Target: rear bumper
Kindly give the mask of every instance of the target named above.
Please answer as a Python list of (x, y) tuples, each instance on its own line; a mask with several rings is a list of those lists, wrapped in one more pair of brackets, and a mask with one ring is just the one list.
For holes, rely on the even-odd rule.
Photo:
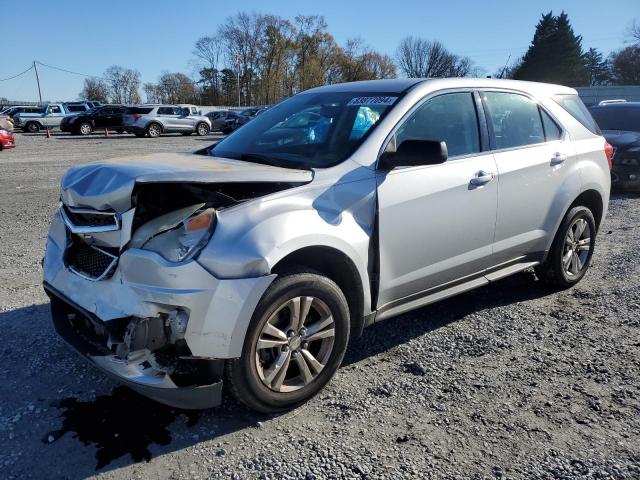
[(126, 361), (109, 352), (107, 348), (92, 340), (69, 321), (69, 316), (82, 316), (90, 323), (99, 325), (100, 321), (45, 282), (44, 288), (51, 301), (51, 313), (54, 326), (58, 334), (85, 359), (115, 380), (126, 385), (139, 393), (159, 402), (173, 407), (189, 409), (204, 409), (220, 405), (222, 398), (222, 384), (223, 360), (210, 361), (213, 382), (202, 385), (184, 386), (177, 386), (169, 375), (156, 369), (148, 363), (148, 358), (141, 358), (136, 361)]

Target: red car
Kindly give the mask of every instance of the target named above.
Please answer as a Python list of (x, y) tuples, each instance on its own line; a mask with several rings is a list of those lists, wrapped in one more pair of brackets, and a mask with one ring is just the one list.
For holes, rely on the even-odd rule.
[(6, 129), (0, 127), (0, 151), (9, 148), (14, 148), (16, 145), (13, 133)]

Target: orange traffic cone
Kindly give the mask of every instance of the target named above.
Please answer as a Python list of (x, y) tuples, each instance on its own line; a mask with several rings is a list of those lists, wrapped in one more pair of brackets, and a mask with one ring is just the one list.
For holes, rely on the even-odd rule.
[(47, 128), (46, 131), (46, 138), (51, 138), (51, 133), (49, 128)]
[(109, 133), (107, 128), (105, 128), (105, 137), (109, 137)]

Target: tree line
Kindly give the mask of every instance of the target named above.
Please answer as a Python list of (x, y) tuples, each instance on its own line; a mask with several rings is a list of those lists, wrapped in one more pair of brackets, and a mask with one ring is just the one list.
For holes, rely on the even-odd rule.
[[(143, 90), (147, 103), (190, 103), (216, 105), (255, 105), (270, 104), (304, 90), (321, 85), (360, 80), (394, 78), (400, 73), (407, 77), (450, 77), (483, 76), (483, 70), (475, 65), (471, 58), (454, 54), (439, 41), (409, 36), (400, 41), (394, 57), (375, 51), (360, 38), (350, 39), (340, 46), (329, 31), (325, 18), (318, 15), (299, 15), (290, 20), (276, 15), (241, 12), (227, 19), (214, 33), (202, 37), (194, 44), (193, 57), (196, 73), (193, 78), (182, 72), (162, 72), (157, 81), (141, 84), (139, 71), (118, 66), (109, 67), (101, 78), (86, 78), (80, 97), (104, 102), (121, 103), (140, 103)], [(524, 56), (495, 74), (499, 78), (508, 78), (555, 83), (571, 86), (598, 85), (640, 85), (640, 25), (634, 22), (629, 31), (630, 45), (607, 56), (595, 48), (583, 50), (581, 37), (575, 33), (566, 13), (555, 16), (550, 11), (538, 22), (532, 42)]]

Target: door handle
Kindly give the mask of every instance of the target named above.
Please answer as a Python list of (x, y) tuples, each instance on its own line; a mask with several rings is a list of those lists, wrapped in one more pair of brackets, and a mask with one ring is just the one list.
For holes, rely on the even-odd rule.
[(551, 161), (551, 165), (558, 165), (562, 164), (568, 159), (568, 155), (564, 154), (559, 153), (561, 152), (556, 152), (552, 158)]
[(470, 181), (471, 185), (477, 186), (481, 186), (486, 184), (491, 181), (495, 177), (495, 173), (490, 173), (483, 171), (479, 171)]

